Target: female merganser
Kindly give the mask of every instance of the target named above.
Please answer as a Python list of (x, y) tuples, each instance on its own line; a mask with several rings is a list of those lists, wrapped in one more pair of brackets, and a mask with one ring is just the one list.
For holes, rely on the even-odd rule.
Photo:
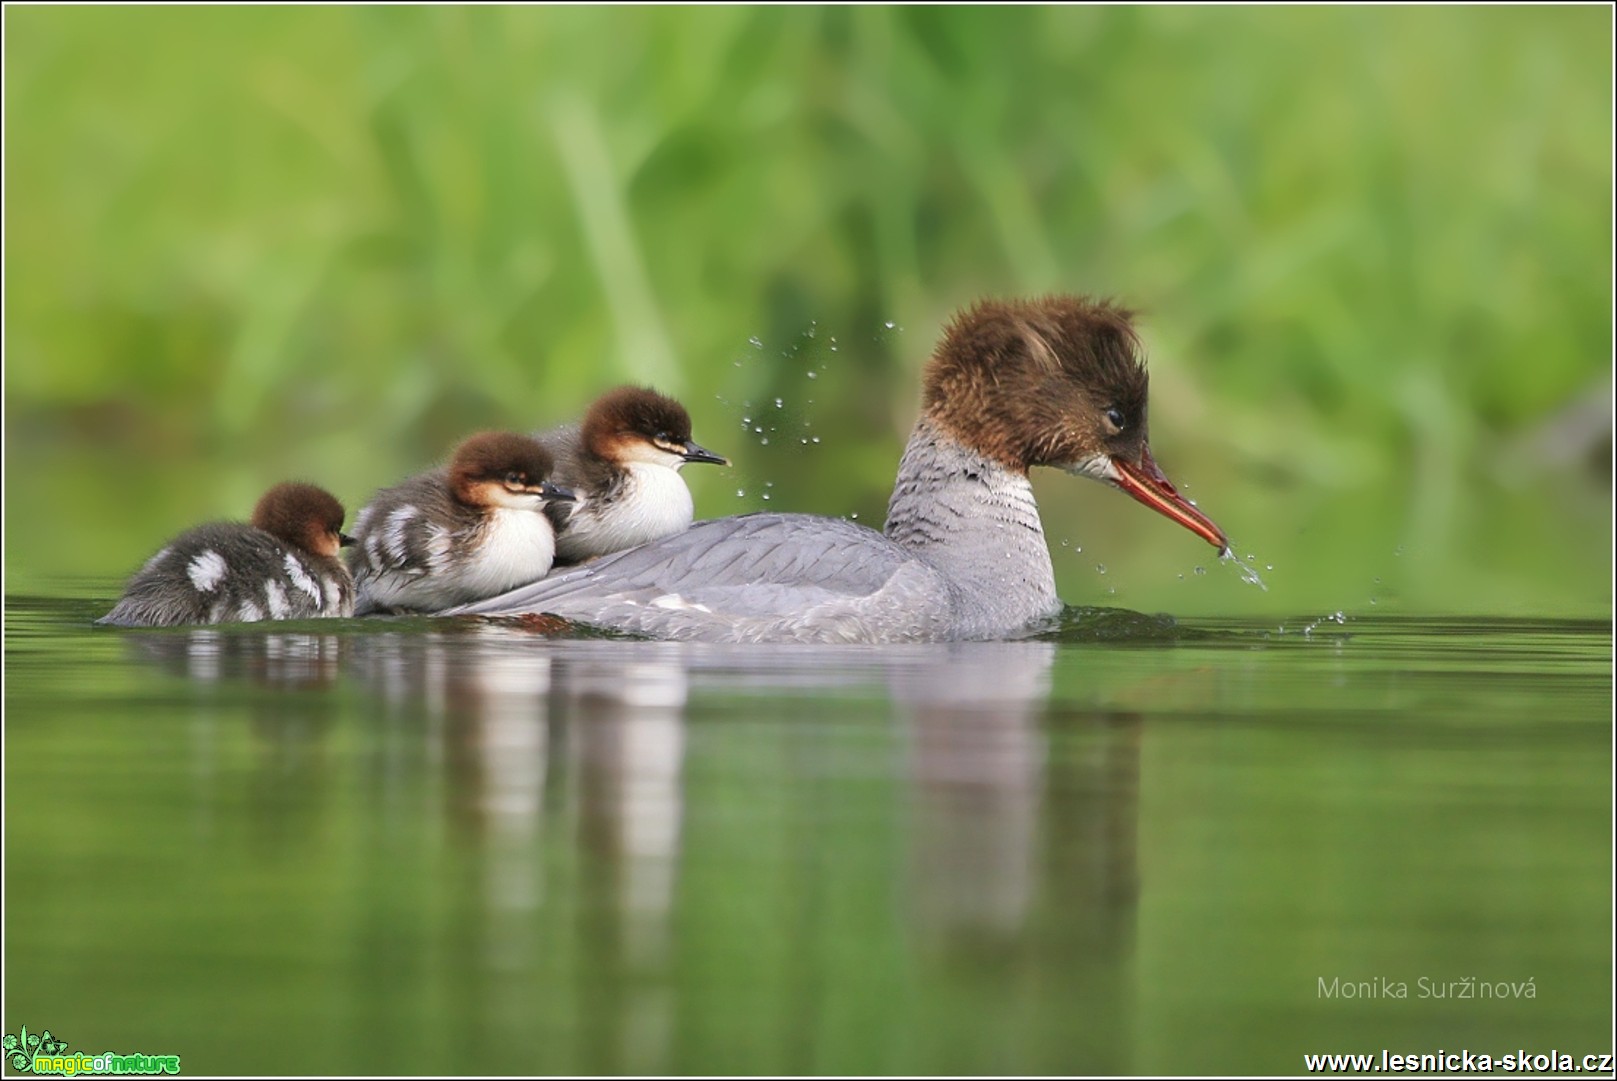
[(130, 581), (120, 601), (97, 623), (122, 626), (162, 626), (350, 616), (353, 612), (353, 581), (336, 553), (353, 540), (340, 532), (345, 510), (335, 497), (317, 486), (285, 482), (272, 488), (258, 501), (249, 524), (226, 522), (203, 524), (180, 535), (151, 557)]
[(535, 436), (556, 457), (555, 481), (573, 490), (578, 501), (549, 511), (557, 531), (556, 564), (572, 564), (656, 540), (688, 528), (693, 518), (693, 498), (678, 471), (687, 462), (701, 462), (728, 465), (728, 460), (691, 441), (691, 418), (679, 402), (649, 389), (624, 386), (609, 392), (592, 404), (580, 425), (569, 425)]
[(572, 500), (572, 493), (547, 481), (553, 466), (551, 455), (532, 439), (511, 432), (485, 432), (466, 439), (456, 450), (448, 467), (425, 473), (378, 492), (355, 518), (355, 547), (350, 559), (358, 595), (357, 615), (389, 610), (430, 612), (485, 598), (544, 577), (552, 565), (555, 536), (545, 509), (551, 502)]
[(1034, 301), (978, 303), (953, 319), (924, 372), (922, 412), (902, 457), (883, 535), (845, 520), (798, 514), (752, 514), (699, 522), (680, 534), (591, 563), (458, 612), (484, 614), (547, 613), (579, 622), (661, 637), (710, 641), (880, 642), (1001, 637), (1019, 632), (1060, 612), (1050, 557), (1027, 472), (1034, 465), (1052, 466), (1110, 483), (1222, 549), (1228, 545), (1223, 531), (1176, 492), (1150, 455), (1147, 438), (1147, 376), (1130, 312), (1109, 302), (1075, 297), (1052, 297)]

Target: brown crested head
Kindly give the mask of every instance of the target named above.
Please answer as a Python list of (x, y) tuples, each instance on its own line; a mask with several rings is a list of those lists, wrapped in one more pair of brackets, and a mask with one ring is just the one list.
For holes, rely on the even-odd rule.
[(285, 482), (272, 487), (257, 502), (251, 518), (252, 525), (289, 544), (321, 556), (334, 557), (346, 539), (341, 530), (345, 514), (343, 506), (332, 494), (317, 486), (298, 482)]
[(956, 440), (1019, 472), (1036, 465), (1070, 468), (1102, 454), (1138, 459), (1147, 438), (1148, 379), (1130, 311), (1109, 301), (1072, 296), (1053, 296), (1029, 301), (982, 301), (959, 313), (946, 330), (924, 373), (923, 408), (932, 421)]
[(923, 407), (926, 417), (948, 437), (1009, 468), (1025, 473), (1033, 465), (1053, 466), (1093, 477), (1115, 486), (1222, 549), (1228, 542), (1222, 530), (1176, 491), (1152, 458), (1147, 435), (1148, 378), (1131, 311), (1110, 301), (1076, 296), (1053, 296), (1027, 301), (983, 301), (961, 312), (949, 325), (924, 373)]
[(550, 452), (532, 438), (512, 432), (482, 432), (467, 438), (456, 449), (449, 467), (450, 488), (461, 502), (476, 505), (505, 502), (501, 495), (547, 495), (561, 491), (545, 483), (554, 465)]
[(692, 425), (688, 412), (678, 401), (647, 388), (623, 386), (604, 394), (591, 405), (583, 420), (581, 437), (586, 448), (593, 454), (610, 459), (618, 457), (628, 443), (651, 443), (676, 454), (691, 439)]

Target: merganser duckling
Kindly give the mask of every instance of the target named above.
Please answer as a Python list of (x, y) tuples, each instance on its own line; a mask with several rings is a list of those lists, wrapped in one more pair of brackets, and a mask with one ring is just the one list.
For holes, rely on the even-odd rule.
[(574, 504), (553, 506), (550, 513), (557, 531), (556, 564), (572, 564), (656, 540), (688, 528), (693, 518), (692, 496), (678, 470), (690, 462), (729, 465), (728, 460), (693, 442), (691, 419), (681, 403), (649, 389), (625, 386), (607, 393), (593, 403), (580, 424), (564, 426), (535, 436), (556, 457), (555, 481), (573, 491), (578, 500)]
[(377, 493), (355, 518), (355, 547), (350, 559), (358, 595), (357, 615), (389, 611), (431, 612), (488, 597), (545, 577), (552, 564), (556, 537), (545, 507), (574, 498), (569, 491), (547, 480), (553, 468), (552, 456), (534, 440), (513, 432), (484, 432), (466, 439), (456, 450), (448, 466), (413, 477)]
[(337, 551), (353, 540), (340, 532), (345, 510), (335, 497), (317, 486), (289, 482), (272, 487), (257, 503), (250, 523), (224, 522), (204, 524), (181, 534), (152, 556), (132, 578), (117, 605), (96, 623), (123, 626), (168, 626), (347, 616), (353, 615), (353, 582)]
[(1108, 301), (1059, 296), (1032, 301), (982, 302), (956, 315), (924, 370), (921, 413), (900, 462), (883, 535), (843, 519), (769, 512), (702, 521), (674, 536), (605, 558), (457, 612), (496, 615), (546, 613), (574, 621), (660, 637), (709, 641), (882, 642), (1013, 636), (1060, 613), (1052, 565), (1027, 471), (1034, 466), (1051, 466), (1109, 483), (1223, 550), (1226, 534), (1175, 490), (1151, 457), (1147, 436), (1147, 375), (1130, 312)]

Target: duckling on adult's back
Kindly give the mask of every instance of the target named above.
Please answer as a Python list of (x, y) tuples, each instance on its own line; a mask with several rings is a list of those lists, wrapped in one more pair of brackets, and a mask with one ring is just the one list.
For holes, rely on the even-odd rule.
[(250, 523), (218, 522), (195, 527), (170, 541), (133, 576), (117, 605), (97, 623), (124, 626), (162, 626), (350, 616), (353, 611), (353, 585), (348, 570), (337, 557), (339, 547), (351, 541), (340, 532), (345, 511), (333, 495), (313, 485), (289, 482), (272, 487), (256, 504)]
[(467, 439), (457, 448), (448, 467), (425, 473), (378, 492), (356, 517), (352, 563), (358, 595), (357, 614), (391, 611), (430, 612), (490, 596), (543, 577), (552, 565), (555, 533), (544, 509), (552, 502), (572, 500), (571, 493), (547, 480), (554, 463), (547, 451), (530, 438), (512, 433), (484, 432)]
[(1147, 377), (1129, 312), (1110, 303), (1071, 296), (1032, 301), (980, 303), (960, 314), (948, 327), (924, 373), (922, 412), (901, 459), (883, 535), (840, 519), (788, 514), (757, 514), (699, 522), (682, 533), (592, 563), (459, 611), (484, 614), (549, 613), (576, 621), (664, 637), (717, 641), (871, 642), (1007, 636), (1060, 612), (1051, 561), (1028, 476), (1031, 466), (1051, 466), (1112, 484), (1222, 549), (1227, 542), (1221, 530), (1177, 493), (1151, 457), (1147, 439)]
[(559, 427), (536, 437), (556, 457), (555, 481), (575, 492), (576, 503), (554, 506), (550, 512), (557, 529), (556, 563), (569, 564), (633, 547), (679, 532), (689, 526), (693, 517), (693, 500), (679, 469), (688, 462), (728, 464), (727, 460), (692, 441), (691, 419), (681, 403), (649, 389), (627, 386), (610, 391), (592, 403), (581, 424)]

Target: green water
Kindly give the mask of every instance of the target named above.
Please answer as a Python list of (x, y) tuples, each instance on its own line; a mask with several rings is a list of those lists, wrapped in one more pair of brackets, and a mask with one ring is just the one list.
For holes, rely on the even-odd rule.
[[(548, 637), (512, 626), (428, 621), (170, 632), (92, 630), (109, 599), (98, 585), (69, 599), (8, 598), (6, 617), (6, 1031), (50, 1029), (74, 1050), (176, 1053), (188, 1072), (1301, 1072), (1305, 1052), (1611, 1050), (1611, 635), (1607, 622), (1539, 620), (1153, 621), (1089, 614), (1042, 641), (899, 648), (728, 647)], [(1533, 997), (1436, 998), (1422, 991), (1469, 979), (1532, 988)], [(1375, 997), (1322, 994), (1321, 982), (1375, 983)]]

